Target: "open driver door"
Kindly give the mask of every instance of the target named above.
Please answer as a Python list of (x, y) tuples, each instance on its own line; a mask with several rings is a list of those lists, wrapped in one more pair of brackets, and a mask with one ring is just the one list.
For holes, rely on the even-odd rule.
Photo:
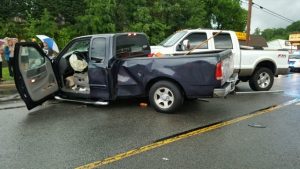
[(59, 87), (53, 70), (51, 61), (50, 60), (39, 46), (35, 43), (24, 42), (22, 43), (17, 43), (15, 47), (13, 62), (14, 70), (14, 76), (16, 87), (21, 97), (24, 101), (28, 109), (28, 110), (32, 109), (37, 106), (40, 105), (47, 100), (53, 97), (54, 93), (56, 93), (59, 89)]

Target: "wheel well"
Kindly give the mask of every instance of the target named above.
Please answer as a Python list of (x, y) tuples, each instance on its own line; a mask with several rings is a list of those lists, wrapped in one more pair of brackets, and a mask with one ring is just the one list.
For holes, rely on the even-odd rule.
[(274, 75), (276, 72), (276, 65), (271, 61), (262, 61), (264, 62), (260, 62), (259, 65), (258, 63), (255, 69), (256, 70), (259, 68), (264, 67), (269, 68), (273, 73)]
[(180, 83), (179, 84), (176, 80), (166, 77), (157, 77), (159, 78), (155, 78), (149, 81), (146, 86), (145, 90), (147, 94), (149, 93), (150, 89), (156, 82), (161, 81), (168, 81), (173, 83), (177, 85), (180, 89), (184, 97), (185, 95), (186, 97), (185, 92), (183, 88)]

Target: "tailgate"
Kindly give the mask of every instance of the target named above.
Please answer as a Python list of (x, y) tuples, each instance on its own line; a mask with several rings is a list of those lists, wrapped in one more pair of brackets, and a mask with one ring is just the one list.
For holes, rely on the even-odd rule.
[(220, 62), (222, 63), (222, 67), (223, 77), (221, 83), (222, 81), (221, 85), (224, 85), (225, 83), (230, 81), (232, 76), (234, 72), (234, 66), (233, 55), (231, 51), (232, 50), (227, 50), (219, 54), (221, 55), (219, 63)]

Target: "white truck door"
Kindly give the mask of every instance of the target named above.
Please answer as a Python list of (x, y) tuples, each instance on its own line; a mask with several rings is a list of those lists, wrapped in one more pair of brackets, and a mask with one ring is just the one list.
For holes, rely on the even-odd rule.
[[(190, 50), (195, 48), (197, 49), (193, 50), (193, 53), (198, 52), (204, 52), (209, 50), (209, 47), (208, 42), (204, 42), (208, 39), (208, 36), (206, 32), (193, 32), (188, 34), (175, 45), (175, 54), (184, 54), (188, 52)], [(184, 40), (188, 40), (190, 45), (190, 49), (188, 50), (183, 51), (180, 46), (182, 45)]]

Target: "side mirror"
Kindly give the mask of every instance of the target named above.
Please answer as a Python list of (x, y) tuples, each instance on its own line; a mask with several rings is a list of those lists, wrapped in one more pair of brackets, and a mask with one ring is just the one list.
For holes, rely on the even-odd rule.
[(184, 39), (181, 45), (182, 52), (183, 51), (190, 50), (190, 45), (189, 40), (185, 39), (185, 41)]

